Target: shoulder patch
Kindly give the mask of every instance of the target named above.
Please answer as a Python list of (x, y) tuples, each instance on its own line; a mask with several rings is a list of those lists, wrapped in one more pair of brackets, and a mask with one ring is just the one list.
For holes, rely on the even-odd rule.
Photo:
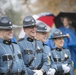
[(18, 42), (24, 40), (24, 38), (20, 38), (18, 41)]
[(63, 47), (63, 49), (67, 49), (65, 48)]
[(63, 50), (69, 50), (67, 48), (63, 48)]

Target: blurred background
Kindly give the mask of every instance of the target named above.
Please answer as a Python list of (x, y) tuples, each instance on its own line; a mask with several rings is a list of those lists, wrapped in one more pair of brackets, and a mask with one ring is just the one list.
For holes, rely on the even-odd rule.
[[(0, 0), (0, 13), (1, 11), (0, 15), (7, 15), (11, 20), (13, 24), (21, 26), (22, 25), (22, 21), (25, 16), (28, 15), (33, 15), (38, 14), (44, 12), (49, 12), (55, 15), (55, 16), (60, 12), (75, 12), (76, 14), (76, 0)], [(14, 35), (17, 39), (18, 36), (21, 28), (19, 28), (15, 30)]]

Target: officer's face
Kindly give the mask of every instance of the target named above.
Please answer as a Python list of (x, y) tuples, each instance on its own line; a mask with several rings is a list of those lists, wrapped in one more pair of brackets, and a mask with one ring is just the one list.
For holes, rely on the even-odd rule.
[(32, 27), (24, 28), (24, 32), (25, 32), (27, 36), (31, 37), (31, 38), (36, 36), (36, 26), (34, 26)]
[(59, 48), (62, 48), (64, 44), (64, 39), (62, 38), (56, 38), (58, 39), (54, 39), (55, 46)]
[(42, 41), (44, 43), (45, 42), (47, 37), (48, 37), (48, 33), (46, 32), (42, 33), (37, 33), (37, 35), (36, 35), (38, 40)]
[(2, 37), (4, 40), (8, 40), (12, 38), (13, 34), (13, 30), (11, 29), (7, 29), (5, 30), (1, 30)]

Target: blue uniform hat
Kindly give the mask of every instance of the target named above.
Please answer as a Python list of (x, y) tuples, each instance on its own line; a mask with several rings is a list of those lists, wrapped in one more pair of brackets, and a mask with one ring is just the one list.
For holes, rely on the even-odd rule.
[(23, 20), (23, 26), (24, 28), (34, 26), (36, 26), (36, 22), (34, 18), (31, 16), (26, 16)]
[(37, 23), (37, 32), (49, 32), (48, 28), (47, 30), (47, 25), (44, 23), (40, 21), (40, 22)]
[(8, 17), (4, 16), (2, 17), (0, 17), (0, 29), (10, 29), (14, 28), (14, 27)]
[(62, 38), (69, 37), (67, 35), (63, 35), (62, 31), (58, 29), (57, 30), (56, 29), (52, 35), (52, 38), (50, 39)]

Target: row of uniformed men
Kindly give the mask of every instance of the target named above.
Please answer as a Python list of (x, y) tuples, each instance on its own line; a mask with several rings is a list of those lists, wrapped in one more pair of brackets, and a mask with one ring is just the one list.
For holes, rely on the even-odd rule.
[[(25, 37), (19, 40), (18, 45), (16, 42), (12, 42), (11, 40), (13, 33), (13, 28), (14, 28), (11, 22), (8, 18), (9, 17), (2, 16), (4, 17), (0, 17), (0, 75), (61, 75), (66, 74), (70, 75), (70, 72), (72, 69), (70, 55), (69, 50), (67, 50), (62, 48), (63, 42), (62, 42), (64, 37), (67, 37), (65, 36), (64, 36), (60, 30), (55, 31), (53, 34), (52, 40), (53, 38), (55, 42), (56, 40), (57, 42), (55, 43), (56, 45), (56, 47), (52, 50), (46, 45), (44, 43), (46, 40), (47, 34), (48, 36), (48, 31), (46, 26), (47, 25), (42, 22), (38, 22), (37, 25), (35, 19), (31, 16), (26, 16), (23, 21), (23, 28), (25, 33), (26, 33)], [(58, 39), (60, 42), (59, 41), (60, 45), (59, 48), (57, 45)]]

